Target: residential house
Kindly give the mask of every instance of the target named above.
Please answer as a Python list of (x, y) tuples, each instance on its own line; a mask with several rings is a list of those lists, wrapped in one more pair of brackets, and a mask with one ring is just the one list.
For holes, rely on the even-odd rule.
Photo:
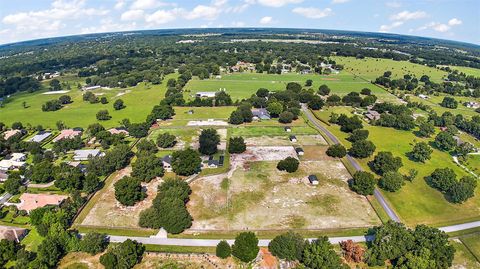
[(291, 142), (297, 142), (297, 139), (295, 135), (291, 135), (289, 138)]
[(319, 183), (318, 179), (316, 175), (310, 175), (309, 174), (308, 179), (311, 185), (318, 185)]
[(374, 110), (369, 110), (365, 115), (366, 118), (371, 121), (375, 120), (379, 120), (381, 115), (381, 114)]
[(5, 172), (11, 170), (18, 169), (25, 166), (26, 155), (22, 153), (14, 153), (0, 161), (0, 171), (4, 171)]
[(8, 174), (5, 172), (0, 171), (0, 182), (5, 182), (8, 178)]
[(295, 147), (295, 150), (298, 156), (303, 156), (304, 155), (304, 151), (301, 147), (297, 147), (296, 149)]
[(168, 172), (172, 172), (172, 168), (171, 163), (172, 165), (171, 155), (167, 155), (162, 158), (162, 160), (163, 166), (165, 171)]
[(75, 150), (73, 159), (76, 161), (86, 161), (92, 158), (97, 157), (102, 155), (102, 153), (97, 149), (89, 149), (85, 150)]
[(126, 136), (130, 135), (129, 134), (128, 130), (126, 128), (122, 127), (118, 127), (116, 128), (112, 128), (107, 131), (111, 133), (111, 134), (116, 135), (122, 134)]
[(35, 209), (43, 207), (49, 205), (54, 205), (59, 206), (64, 200), (69, 197), (65, 195), (47, 194), (39, 194), (27, 193), (23, 193), (20, 197), (20, 203), (16, 204), (12, 203), (7, 203), (10, 205), (14, 205), (20, 210), (24, 210), (28, 213)]
[(219, 166), (219, 162), (218, 160), (210, 159), (212, 160), (208, 160), (207, 164), (209, 168), (218, 168)]
[(40, 132), (28, 140), (31, 142), (35, 142), (40, 143), (44, 141), (46, 139), (52, 135), (52, 133), (50, 132), (46, 132), (42, 131)]
[(58, 136), (53, 139), (53, 142), (56, 142), (61, 140), (67, 138), (71, 139), (81, 135), (82, 133), (82, 131), (78, 129), (64, 129), (66, 130), (62, 130)]
[(474, 108), (472, 109), (480, 108), (480, 103), (472, 101), (468, 101), (470, 102), (466, 102), (464, 105), (469, 108)]
[(3, 133), (3, 137), (6, 141), (7, 140), (12, 137), (20, 133), (22, 133), (22, 131), (20, 130), (15, 129), (13, 130), (8, 130)]
[(253, 120), (269, 120), (272, 118), (267, 110), (268, 109), (262, 108), (253, 108), (251, 111), (253, 115)]
[(11, 226), (0, 226), (0, 240), (4, 239), (10, 241), (14, 241), (18, 242), (22, 240), (26, 235), (28, 231), (28, 229)]

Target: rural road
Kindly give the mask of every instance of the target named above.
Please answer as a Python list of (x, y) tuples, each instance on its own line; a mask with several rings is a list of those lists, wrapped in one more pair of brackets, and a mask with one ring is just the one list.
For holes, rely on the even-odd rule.
[[(306, 106), (307, 105), (302, 105), (302, 109), (304, 113), (312, 124), (319, 130), (327, 136), (334, 144), (339, 144), (340, 142), (329, 130), (320, 124), (316, 118)], [(378, 201), (391, 220), (396, 222), (400, 222), (400, 219), (391, 207), (390, 207), (381, 193), (377, 187), (374, 191), (374, 196)], [(363, 169), (359, 164), (354, 158), (347, 154), (346, 158), (357, 171), (362, 171)]]
[(1, 196), (0, 197), (0, 207), (9, 200), (12, 196), (10, 193), (5, 193)]

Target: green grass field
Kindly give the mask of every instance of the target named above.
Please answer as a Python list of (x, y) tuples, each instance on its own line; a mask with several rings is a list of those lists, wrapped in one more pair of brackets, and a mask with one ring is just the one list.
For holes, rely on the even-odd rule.
[(474, 233), (476, 234), (462, 236), (461, 239), (462, 243), (466, 246), (477, 259), (480, 259), (480, 233)]
[(467, 75), (475, 76), (476, 77), (480, 77), (480, 69), (473, 68), (469, 67), (457, 66), (450, 66), (451, 69), (457, 70), (466, 74)]
[[(22, 93), (14, 96), (10, 102), (0, 109), (0, 121), (10, 125), (14, 122), (19, 121), (25, 125), (29, 124), (33, 126), (40, 125), (49, 128), (54, 128), (57, 121), (63, 121), (68, 127), (85, 127), (97, 121), (96, 114), (99, 110), (107, 109), (112, 117), (109, 121), (100, 121), (106, 128), (111, 127), (118, 126), (121, 120), (127, 118), (134, 122), (144, 121), (154, 105), (157, 105), (164, 96), (166, 89), (166, 84), (154, 85), (141, 83), (135, 87), (123, 89), (115, 88), (110, 90), (104, 89), (93, 90), (94, 94), (101, 94), (109, 100), (109, 104), (91, 104), (82, 100), (83, 92), (74, 87), (68, 93), (60, 94), (52, 94), (46, 95), (44, 91), (32, 93)], [(58, 111), (50, 112), (44, 112), (40, 109), (46, 101), (55, 99), (64, 94), (71, 96), (73, 103), (67, 105)], [(127, 108), (117, 111), (113, 110), (113, 104), (116, 99), (122, 99)], [(167, 80), (172, 77), (176, 76), (174, 73), (164, 78)], [(23, 102), (27, 104), (27, 108), (23, 108)]]
[(284, 129), (284, 127), (273, 127), (239, 127), (231, 128), (230, 131), (231, 136), (255, 137), (256, 136), (274, 136), (305, 135), (311, 135), (318, 134), (316, 130), (308, 126), (292, 127), (292, 133), (287, 133)]
[[(232, 112), (237, 108), (233, 106), (228, 106), (226, 107), (174, 107), (176, 115), (172, 118), (175, 120), (196, 120), (217, 119), (222, 119), (227, 120)], [(188, 114), (187, 112), (193, 109), (193, 114)]]
[(392, 71), (392, 78), (403, 78), (403, 75), (408, 74), (414, 74), (418, 79), (423, 75), (428, 75), (432, 81), (438, 82), (442, 81), (442, 78), (448, 73), (438, 69), (418, 64), (411, 63), (406, 61), (396, 61), (389, 59), (377, 59), (373, 58), (357, 59), (353, 57), (330, 57), (338, 63), (344, 65), (346, 71), (354, 74), (371, 81), (382, 75), (386, 71)]
[(288, 82), (297, 82), (303, 85), (310, 78), (313, 82), (312, 88), (317, 90), (320, 85), (325, 84), (331, 88), (333, 93), (340, 95), (345, 95), (353, 91), (359, 92), (364, 88), (370, 88), (374, 94), (378, 96), (381, 100), (390, 101), (395, 101), (396, 97), (376, 86), (360, 78), (345, 72), (341, 72), (340, 74), (327, 76), (323, 75), (304, 75), (292, 73), (279, 75), (275, 74), (239, 73), (223, 75), (221, 79), (207, 79), (205, 80), (193, 79), (189, 81), (185, 88), (185, 98), (189, 99), (199, 91), (217, 91), (225, 88), (227, 92), (231, 95), (233, 100), (248, 98), (260, 88), (266, 88), (272, 91), (277, 91), (284, 90)]
[(439, 115), (443, 114), (443, 113), (448, 111), (455, 115), (457, 114), (461, 114), (465, 116), (476, 116), (480, 115), (477, 111), (476, 113), (474, 108), (466, 108), (463, 104), (468, 101), (473, 101), (480, 102), (480, 98), (466, 97), (459, 96), (455, 96), (454, 99), (458, 101), (458, 105), (457, 109), (451, 109), (443, 107), (440, 104), (445, 96), (452, 96), (448, 95), (442, 94), (438, 96), (430, 96), (430, 98), (425, 100), (417, 96), (410, 96), (410, 100), (413, 101), (423, 103), (428, 105)]

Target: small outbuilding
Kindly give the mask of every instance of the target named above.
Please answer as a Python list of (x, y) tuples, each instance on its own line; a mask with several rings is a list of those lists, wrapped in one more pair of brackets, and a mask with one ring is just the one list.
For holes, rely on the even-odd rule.
[(283, 129), (287, 132), (291, 132), (292, 131), (291, 127), (288, 126)]
[(167, 155), (162, 158), (163, 168), (166, 170), (164, 171), (171, 172), (172, 170), (172, 168), (171, 163), (172, 165), (171, 155)]
[(309, 174), (308, 179), (311, 185), (318, 185), (319, 183), (318, 179), (316, 175), (310, 175)]
[(304, 155), (304, 151), (301, 147), (297, 147), (296, 149), (295, 147), (295, 150), (298, 156), (303, 156)]
[(289, 138), (291, 142), (297, 142), (297, 139), (295, 135), (291, 135)]
[(374, 110), (369, 110), (365, 115), (367, 119), (371, 121), (375, 120), (379, 120), (381, 116), (382, 115), (378, 112)]

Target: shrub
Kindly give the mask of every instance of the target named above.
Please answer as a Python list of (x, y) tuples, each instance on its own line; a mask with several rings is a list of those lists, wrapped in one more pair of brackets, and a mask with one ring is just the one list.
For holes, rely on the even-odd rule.
[(216, 247), (216, 256), (220, 258), (225, 259), (231, 256), (231, 248), (227, 241), (223, 240), (219, 242)]
[(327, 149), (326, 154), (331, 157), (340, 158), (342, 158), (347, 155), (345, 154), (347, 153), (346, 149), (343, 145), (339, 144), (336, 144), (331, 146)]
[(404, 183), (404, 177), (400, 173), (393, 171), (388, 171), (390, 172), (386, 172), (380, 180), (379, 182), (379, 186), (383, 189), (391, 192), (395, 192), (399, 190), (400, 190)]
[(122, 99), (118, 99), (114, 102), (113, 107), (116, 110), (120, 110), (126, 107), (124, 104), (123, 100)]
[(353, 175), (353, 179), (351, 185), (351, 189), (357, 193), (363, 195), (373, 195), (375, 188), (376, 181), (373, 174), (363, 171), (358, 171)]
[(229, 153), (235, 154), (236, 153), (243, 153), (246, 149), (246, 144), (244, 141), (243, 137), (233, 137), (229, 139), (228, 149)]
[(258, 242), (256, 235), (252, 232), (243, 232), (238, 234), (232, 247), (232, 255), (237, 258), (244, 262), (249, 262), (255, 259), (259, 251)]
[(169, 148), (174, 147), (177, 141), (175, 135), (173, 135), (167, 132), (168, 133), (163, 133), (158, 136), (156, 140), (157, 147), (158, 146), (162, 148)]
[(293, 232), (289, 232), (284, 234), (277, 236), (269, 243), (268, 248), (271, 253), (278, 258), (283, 259), (290, 261), (299, 260), (302, 258), (302, 253), (305, 245), (305, 241), (301, 235)]
[(294, 114), (288, 111), (283, 111), (279, 116), (279, 122), (282, 123), (286, 124), (287, 123), (291, 123), (293, 121), (294, 115)]
[(280, 161), (277, 165), (277, 169), (281, 171), (287, 171), (288, 173), (292, 173), (298, 170), (299, 162), (296, 158), (291, 157), (287, 157), (286, 159)]
[(140, 182), (138, 179), (126, 176), (121, 179), (114, 184), (115, 192), (115, 196), (117, 200), (122, 204), (126, 206), (133, 206), (137, 202), (143, 200), (146, 196), (142, 189)]
[(111, 116), (110, 116), (108, 111), (106, 110), (101, 110), (97, 112), (96, 116), (97, 120), (110, 120), (111, 118)]

